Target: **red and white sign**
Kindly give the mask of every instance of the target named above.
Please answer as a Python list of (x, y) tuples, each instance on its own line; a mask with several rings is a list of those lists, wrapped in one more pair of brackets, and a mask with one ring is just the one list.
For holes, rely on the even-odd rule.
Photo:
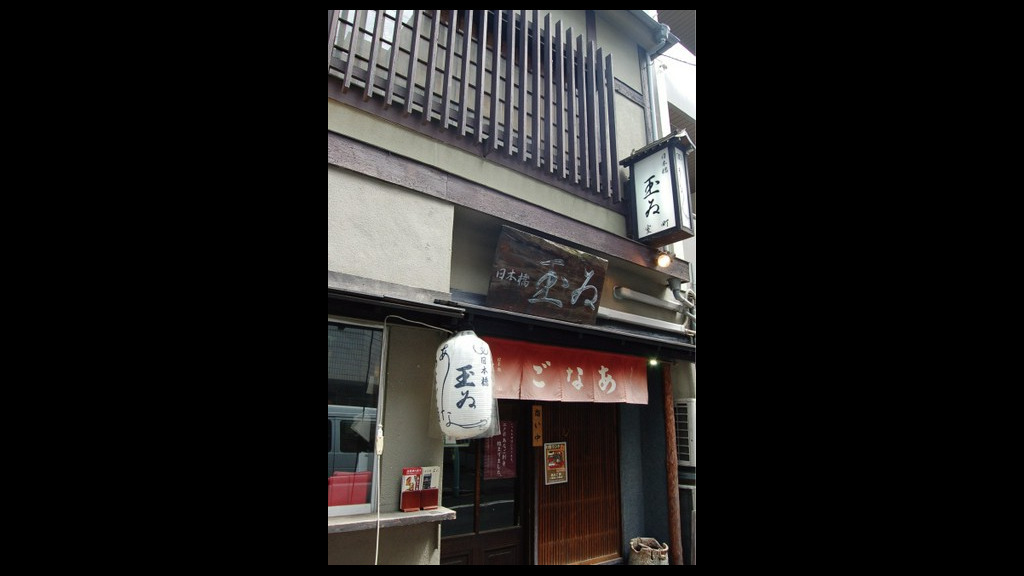
[(496, 380), (494, 391), (496, 398), (544, 401), (617, 403), (648, 404), (647, 361), (638, 357), (535, 344), (497, 338), (485, 337), (493, 355)]

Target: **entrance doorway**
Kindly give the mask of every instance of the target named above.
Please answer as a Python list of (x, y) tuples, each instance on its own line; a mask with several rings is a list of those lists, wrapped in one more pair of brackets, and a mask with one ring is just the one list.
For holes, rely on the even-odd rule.
[[(501, 437), (464, 442), (444, 448), (443, 505), (456, 511), (457, 520), (442, 522), (441, 564), (489, 565), (590, 564), (621, 559), (621, 528), (618, 405), (612, 404), (499, 401), (499, 412), (503, 428)], [(532, 406), (542, 407), (543, 442), (565, 442), (566, 483), (546, 485), (543, 448), (531, 446)]]
[(528, 513), (532, 508), (528, 501), (533, 484), (527, 480), (532, 477), (532, 465), (523, 454), (529, 454), (529, 428), (524, 424), (525, 404), (517, 401), (498, 401), (503, 434), (490, 439), (466, 441), (444, 447), (443, 506), (456, 511), (456, 520), (442, 522), (441, 565), (529, 565), (531, 556), (526, 535), (530, 524)]

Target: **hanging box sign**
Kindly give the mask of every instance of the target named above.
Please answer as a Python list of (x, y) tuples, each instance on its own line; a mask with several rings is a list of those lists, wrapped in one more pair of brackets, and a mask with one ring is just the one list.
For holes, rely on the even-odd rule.
[(651, 143), (619, 163), (630, 170), (631, 193), (627, 187), (628, 226), (630, 237), (651, 246), (660, 247), (694, 236), (687, 164), (687, 155), (696, 148), (685, 130)]
[(459, 440), (473, 438), (488, 430), (491, 424), (493, 403), (492, 386), (494, 371), (490, 347), (472, 331), (462, 331), (440, 345), (437, 352), (435, 368), (435, 388), (438, 410), (439, 423), (443, 434), (452, 439)]

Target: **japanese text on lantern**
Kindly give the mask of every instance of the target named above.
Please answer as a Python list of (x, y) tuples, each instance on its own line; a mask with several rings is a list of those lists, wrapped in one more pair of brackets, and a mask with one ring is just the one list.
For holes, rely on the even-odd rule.
[(640, 239), (674, 227), (676, 223), (676, 218), (673, 200), (670, 195), (674, 194), (670, 172), (669, 151), (666, 149), (645, 158), (634, 165), (635, 182), (636, 192), (635, 197), (638, 228), (637, 232)]

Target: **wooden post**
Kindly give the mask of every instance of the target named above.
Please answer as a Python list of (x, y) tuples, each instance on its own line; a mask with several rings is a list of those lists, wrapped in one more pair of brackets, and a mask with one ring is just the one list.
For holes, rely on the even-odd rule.
[(678, 463), (676, 445), (676, 428), (674, 404), (672, 388), (671, 365), (663, 362), (662, 366), (665, 425), (666, 429), (666, 462), (668, 490), (668, 524), (670, 541), (669, 545), (670, 563), (674, 565), (683, 565), (683, 557), (678, 473)]

